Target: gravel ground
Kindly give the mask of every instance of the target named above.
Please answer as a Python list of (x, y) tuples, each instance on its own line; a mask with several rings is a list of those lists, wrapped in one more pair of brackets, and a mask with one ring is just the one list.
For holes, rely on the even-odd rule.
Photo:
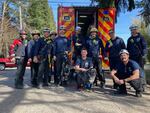
[(113, 95), (113, 90), (111, 89), (112, 83), (111, 79), (107, 79), (107, 86), (105, 90), (98, 88), (100, 87), (95, 87), (93, 92), (84, 92), (86, 91), (81, 92), (77, 91), (74, 86), (66, 87), (56, 87), (53, 85), (51, 85), (47, 88), (41, 89), (31, 88), (29, 80), (30, 80), (30, 71), (28, 70), (26, 71), (25, 80), (25, 86), (24, 90), (14, 89), (13, 83), (14, 81), (15, 69), (9, 69), (5, 71), (0, 71), (0, 113), (150, 113), (150, 88), (148, 85), (147, 91), (144, 93), (142, 98), (138, 98), (134, 96), (134, 91), (128, 87), (129, 94), (126, 96), (119, 96)]

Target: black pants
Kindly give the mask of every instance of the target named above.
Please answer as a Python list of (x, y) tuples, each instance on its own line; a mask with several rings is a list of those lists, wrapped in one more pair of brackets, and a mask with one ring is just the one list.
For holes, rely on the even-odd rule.
[(31, 62), (31, 84), (33, 85), (37, 85), (37, 80), (39, 67), (39, 63), (37, 63)]
[(130, 59), (136, 61), (140, 66), (141, 67), (144, 74), (143, 79), (143, 85), (146, 85), (146, 79), (144, 69), (144, 58), (143, 60), (142, 56), (131, 56)]
[(101, 82), (102, 83), (104, 84), (105, 82), (105, 77), (102, 71), (102, 61), (97, 57), (93, 57), (92, 60), (93, 60), (94, 68), (95, 68), (97, 72), (97, 76), (98, 78)]
[(57, 66), (56, 65), (56, 61), (54, 61), (54, 83), (55, 83), (57, 78), (56, 74), (56, 70)]
[(49, 72), (49, 65), (48, 58), (45, 58), (40, 61), (38, 70), (37, 83), (38, 85), (43, 83), (43, 85), (47, 85), (48, 83), (48, 78), (50, 73)]
[[(121, 61), (119, 57), (111, 57), (109, 58), (110, 70), (116, 69), (117, 66)], [(113, 87), (116, 89), (118, 87), (118, 83), (117, 85), (113, 79), (113, 84), (114, 82)]]
[(23, 57), (19, 58), (21, 59), (16, 59), (17, 70), (16, 75), (15, 82), (15, 86), (19, 85), (23, 85), (23, 78), (24, 76), (27, 63), (27, 58)]
[[(129, 82), (128, 82), (136, 91), (137, 92), (142, 92), (143, 90), (142, 86), (142, 82), (141, 78), (133, 80)], [(122, 92), (126, 92), (126, 85), (124, 84), (120, 85), (119, 86), (119, 90)]]
[(63, 54), (58, 54), (56, 57), (56, 64), (55, 62), (56, 66), (56, 75), (54, 77), (54, 82), (55, 84), (59, 84), (61, 82), (61, 78), (62, 74), (61, 76), (62, 69), (62, 65), (64, 60), (64, 58)]
[(51, 83), (52, 77), (53, 74), (54, 76), (56, 71), (55, 70), (55, 63), (52, 59), (52, 58), (51, 56), (49, 63), (49, 69), (50, 67), (49, 72), (50, 73), (48, 77), (48, 82)]

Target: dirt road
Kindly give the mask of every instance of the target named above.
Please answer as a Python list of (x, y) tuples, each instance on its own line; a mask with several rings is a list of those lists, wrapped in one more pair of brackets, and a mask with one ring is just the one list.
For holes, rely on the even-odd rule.
[(98, 88), (100, 87), (94, 87), (95, 91), (93, 92), (80, 92), (76, 90), (74, 86), (68, 87), (67, 88), (61, 87), (56, 87), (52, 85), (48, 88), (42, 89), (31, 88), (30, 83), (30, 78), (29, 74), (30, 74), (29, 70), (26, 71), (25, 80), (25, 88), (22, 90), (14, 89), (13, 83), (14, 81), (15, 70), (8, 70), (4, 71), (0, 71), (0, 113), (150, 113), (150, 91), (149, 87), (143, 97), (141, 98), (134, 97), (134, 93), (132, 89), (127, 89), (130, 91), (129, 92), (128, 96), (117, 96), (113, 95), (113, 90), (109, 87), (113, 86), (111, 80), (107, 79), (107, 86), (105, 90)]

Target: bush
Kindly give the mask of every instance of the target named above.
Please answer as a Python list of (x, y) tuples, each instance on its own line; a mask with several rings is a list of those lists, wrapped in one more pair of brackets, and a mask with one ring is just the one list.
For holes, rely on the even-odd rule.
[(4, 55), (2, 54), (0, 54), (0, 58), (4, 58)]

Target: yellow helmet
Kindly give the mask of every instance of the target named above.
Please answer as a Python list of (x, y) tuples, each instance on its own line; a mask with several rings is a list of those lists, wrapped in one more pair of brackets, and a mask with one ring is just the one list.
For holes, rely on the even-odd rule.
[(57, 35), (57, 32), (53, 30), (50, 32), (50, 35)]
[(97, 28), (91, 28), (90, 33), (93, 32), (98, 32)]
[(40, 35), (40, 31), (38, 30), (33, 30), (31, 34), (34, 35), (36, 35), (34, 34)]

